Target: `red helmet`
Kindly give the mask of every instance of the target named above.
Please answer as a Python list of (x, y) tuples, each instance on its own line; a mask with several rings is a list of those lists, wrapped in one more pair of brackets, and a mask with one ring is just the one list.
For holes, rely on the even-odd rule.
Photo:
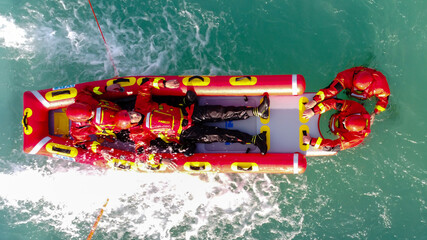
[(373, 81), (373, 77), (369, 72), (365, 71), (362, 71), (358, 73), (353, 80), (353, 84), (356, 88), (360, 90), (364, 90), (369, 87), (372, 83)]
[(72, 104), (67, 108), (66, 113), (67, 116), (71, 121), (82, 122), (89, 120), (92, 116), (93, 112), (91, 106), (87, 104), (78, 102), (73, 104)]
[(369, 124), (368, 119), (361, 115), (349, 115), (351, 116), (347, 116), (344, 121), (344, 125), (347, 130), (356, 132), (361, 131), (368, 127)]
[(129, 129), (131, 126), (131, 120), (129, 114), (126, 110), (122, 110), (118, 112), (116, 116), (116, 127), (119, 129)]

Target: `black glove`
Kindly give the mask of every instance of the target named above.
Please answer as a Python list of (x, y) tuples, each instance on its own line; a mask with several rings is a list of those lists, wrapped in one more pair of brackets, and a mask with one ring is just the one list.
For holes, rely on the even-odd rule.
[(138, 155), (140, 155), (144, 153), (144, 147), (140, 146), (142, 147), (137, 148), (136, 151)]
[(178, 144), (174, 142), (168, 143), (159, 138), (157, 138), (155, 139), (150, 141), (150, 145), (149, 149), (148, 149), (150, 153), (174, 153), (174, 150)]
[(116, 133), (117, 140), (121, 141), (122, 142), (131, 142), (130, 138), (129, 134), (130, 136), (130, 131), (128, 130), (121, 130), (120, 132)]
[(179, 153), (183, 153), (184, 155), (188, 157), (188, 156), (192, 156), (195, 152), (196, 148), (196, 144), (192, 143), (188, 143), (180, 145), (179, 144), (179, 148), (177, 149)]
[(330, 147), (326, 146), (322, 148), (324, 149), (321, 150), (333, 152), (337, 152), (340, 151), (340, 147), (339, 145), (334, 147)]
[(76, 143), (78, 144), (74, 144), (74, 146), (80, 148), (84, 150), (87, 150), (87, 148), (85, 144), (83, 143)]

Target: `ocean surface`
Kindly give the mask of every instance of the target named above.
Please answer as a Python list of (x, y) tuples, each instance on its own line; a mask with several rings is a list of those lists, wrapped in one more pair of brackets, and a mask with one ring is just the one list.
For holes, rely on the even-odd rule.
[(224, 75), (301, 74), (306, 78), (308, 92), (314, 92), (330, 83), (337, 73), (350, 67), (362, 65), (380, 70), (387, 78), (392, 92), (388, 110), (377, 117), (371, 133), (362, 146), (341, 152), (334, 157), (309, 157), (306, 173), (299, 175), (250, 174), (143, 174), (100, 169), (71, 162), (24, 154), (22, 150), (23, 135), (21, 122), (24, 91), (42, 89), (114, 77), (115, 73), (87, 0), (0, 0), (0, 239), (86, 239), (105, 201), (110, 199), (92, 239), (337, 239), (427, 239), (427, 141), (425, 97), (427, 88), (427, 0), (227, 0), (91, 0), (119, 75)]

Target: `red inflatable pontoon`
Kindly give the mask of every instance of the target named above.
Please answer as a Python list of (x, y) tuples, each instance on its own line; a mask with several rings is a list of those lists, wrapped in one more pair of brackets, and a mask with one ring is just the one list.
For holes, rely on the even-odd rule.
[[(106, 93), (105, 98), (112, 101), (118, 101), (135, 98), (140, 82), (146, 77), (168, 80), (175, 79), (180, 82), (180, 88), (155, 90), (154, 95), (185, 95), (186, 91), (190, 89), (196, 92), (198, 96), (199, 104), (214, 104), (242, 106), (257, 106), (264, 93), (268, 93), (271, 100), (270, 119), (251, 118), (246, 120), (230, 121), (216, 124), (220, 127), (241, 130), (251, 134), (267, 131), (269, 151), (263, 157), (255, 146), (225, 143), (198, 144), (195, 155), (186, 158), (183, 154), (161, 154), (162, 158), (172, 159), (177, 163), (179, 171), (192, 173), (203, 172), (235, 172), (298, 174), (304, 172), (307, 164), (305, 156), (306, 152), (299, 149), (288, 151), (286, 147), (280, 144), (282, 138), (287, 138), (281, 130), (289, 131), (295, 126), (280, 126), (281, 118), (288, 116), (282, 110), (287, 108), (288, 103), (300, 98), (305, 90), (305, 81), (302, 75), (293, 75), (232, 76), (132, 76), (96, 81), (37, 91), (28, 91), (24, 93), (24, 112), (22, 122), (24, 133), (24, 153), (43, 155), (87, 164), (124, 169), (130, 169), (145, 172), (168, 172), (172, 171), (161, 164), (152, 166), (136, 161), (135, 154), (126, 144), (109, 145), (104, 142), (105, 147), (111, 147), (112, 159), (105, 159), (99, 154), (73, 146), (72, 140), (69, 139), (69, 129), (70, 123), (65, 114), (66, 107), (73, 103), (76, 96), (85, 86), (104, 87), (118, 82), (125, 90), (121, 93)], [(300, 140), (295, 136), (296, 147), (300, 145)], [(296, 113), (301, 114), (296, 105)]]

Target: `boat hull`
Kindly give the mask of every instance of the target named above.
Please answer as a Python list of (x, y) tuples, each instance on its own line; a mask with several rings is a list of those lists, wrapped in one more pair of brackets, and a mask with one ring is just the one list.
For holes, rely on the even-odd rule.
[[(229, 173), (236, 172), (297, 174), (305, 172), (307, 164), (306, 159), (307, 151), (303, 151), (297, 148), (284, 147), (273, 142), (280, 142), (279, 131), (275, 131), (287, 127), (279, 126), (280, 119), (287, 116), (278, 111), (287, 107), (291, 96), (292, 102), (303, 94), (305, 89), (305, 81), (302, 75), (265, 75), (261, 76), (148, 76), (162, 80), (176, 79), (180, 84), (180, 88), (155, 90), (153, 94), (158, 96), (183, 95), (189, 90), (195, 91), (199, 97), (199, 104), (208, 104), (258, 106), (263, 94), (269, 94), (271, 101), (271, 119), (251, 118), (247, 120), (216, 123), (219, 127), (242, 130), (250, 134), (256, 134), (263, 131), (268, 131), (269, 152), (263, 156), (255, 146), (225, 143), (198, 144), (196, 152), (193, 156), (187, 157), (182, 154), (160, 154), (162, 159), (173, 159), (177, 165), (177, 170), (190, 173), (203, 172), (220, 172)], [(24, 131), (24, 152), (31, 154), (36, 154), (98, 166), (147, 172), (169, 172), (174, 170), (166, 168), (165, 164), (150, 166), (138, 161), (131, 145), (127, 144), (116, 145), (106, 142), (102, 144), (111, 151), (112, 159), (104, 159), (101, 155), (85, 149), (75, 147), (69, 137), (69, 129), (70, 123), (65, 114), (66, 107), (74, 102), (75, 96), (86, 87), (104, 87), (116, 83), (120, 84), (124, 88), (123, 92), (106, 94), (105, 98), (114, 101), (135, 98), (139, 85), (147, 76), (129, 76), (72, 85), (56, 88), (34, 91), (28, 91), (24, 93), (24, 114), (22, 122)], [(300, 145), (300, 140), (296, 139), (296, 147)], [(300, 114), (297, 105), (295, 114)]]

